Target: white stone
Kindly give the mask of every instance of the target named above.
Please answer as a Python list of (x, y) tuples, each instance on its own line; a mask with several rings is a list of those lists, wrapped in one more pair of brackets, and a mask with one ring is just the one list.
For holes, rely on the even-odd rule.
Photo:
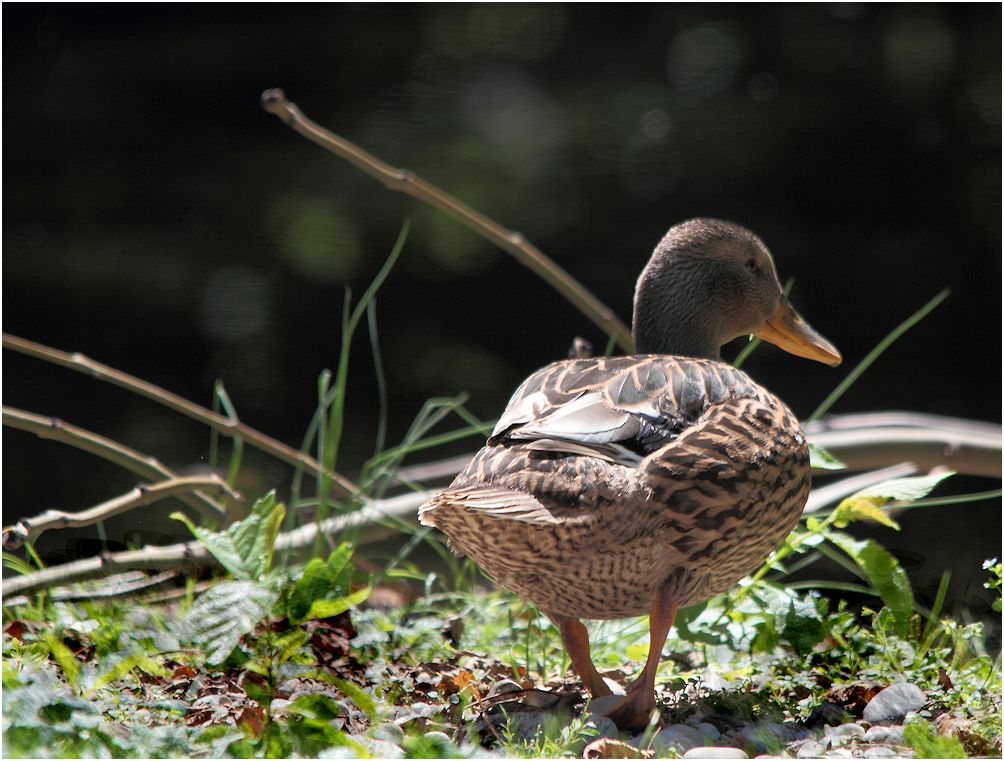
[(748, 755), (741, 749), (729, 746), (707, 746), (705, 747), (695, 747), (685, 752), (682, 757), (685, 759), (747, 759)]
[(922, 691), (914, 685), (904, 682), (898, 682), (877, 693), (865, 707), (863, 714), (863, 718), (870, 723), (875, 724), (901, 722), (909, 712), (918, 710), (926, 704), (926, 697)]

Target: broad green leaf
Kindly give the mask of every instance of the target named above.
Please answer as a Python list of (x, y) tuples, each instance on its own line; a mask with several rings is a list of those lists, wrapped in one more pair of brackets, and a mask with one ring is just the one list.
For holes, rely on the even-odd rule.
[(829, 533), (830, 540), (850, 556), (861, 569), (875, 594), (879, 596), (892, 613), (895, 621), (898, 634), (906, 636), (910, 619), (914, 609), (914, 599), (911, 586), (907, 575), (894, 556), (873, 540), (855, 540), (848, 535), (841, 532), (834, 531)]
[(822, 641), (826, 635), (827, 629), (818, 610), (813, 610), (811, 615), (804, 615), (796, 611), (795, 601), (791, 601), (783, 630), (782, 636), (792, 647), (799, 656), (804, 656), (810, 653), (814, 647)]
[(885, 497), (867, 496), (860, 496), (856, 495), (843, 499), (834, 511), (833, 525), (838, 528), (845, 528), (851, 521), (864, 520), (877, 522), (897, 530), (901, 530), (899, 524), (881, 510), (881, 506), (888, 501)]
[(203, 542), (220, 564), (234, 577), (243, 581), (260, 580), (271, 566), (274, 543), (285, 514), (285, 505), (276, 501), (274, 490), (256, 502), (249, 516), (241, 521), (234, 522), (223, 532), (208, 531), (195, 526), (189, 518), (180, 512), (173, 513), (171, 517), (183, 522), (198, 539)]
[[(352, 547), (347, 543), (343, 543), (324, 560), (316, 558), (307, 563), (300, 578), (296, 581), (290, 593), (287, 605), (287, 615), (294, 624), (311, 618), (322, 617), (311, 611), (315, 602), (340, 600), (345, 598), (349, 590), (353, 568), (351, 563)], [(359, 604), (365, 597), (351, 604)]]
[(945, 472), (914, 477), (907, 477), (888, 480), (861, 490), (851, 497), (880, 497), (889, 500), (911, 501), (924, 497), (942, 481), (955, 474), (953, 470)]
[(810, 467), (815, 469), (834, 470), (846, 469), (846, 464), (838, 459), (825, 449), (809, 441), (808, 445), (810, 457)]
[(89, 692), (91, 692), (120, 678), (137, 668), (150, 675), (157, 676), (168, 676), (170, 672), (158, 661), (142, 653), (133, 653), (123, 658), (116, 663), (107, 671), (99, 676)]
[(261, 584), (248, 581), (224, 581), (211, 588), (196, 600), (186, 617), (193, 641), (206, 651), (208, 664), (215, 665), (221, 663), (239, 642), (241, 636), (250, 631), (255, 625), (269, 614), (277, 596), (272, 590)]
[(340, 614), (364, 602), (370, 595), (371, 587), (364, 587), (344, 597), (332, 600), (328, 599), (316, 600), (312, 603), (305, 620), (329, 618)]

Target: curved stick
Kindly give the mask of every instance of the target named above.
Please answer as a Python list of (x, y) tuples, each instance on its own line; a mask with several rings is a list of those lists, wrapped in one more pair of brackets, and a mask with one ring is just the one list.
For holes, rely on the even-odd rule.
[(521, 233), (509, 230), (435, 186), (407, 170), (394, 168), (350, 142), (334, 134), (307, 118), (294, 103), (288, 101), (281, 89), (269, 89), (261, 94), (262, 106), (300, 134), (337, 155), (380, 181), (389, 189), (410, 195), (442, 211), (473, 231), (509, 253), (547, 282), (607, 334), (613, 337), (625, 353), (634, 353), (634, 343), (631, 331), (611, 310), (567, 272), (525, 239)]
[(354, 494), (359, 490), (356, 485), (336, 472), (328, 470), (313, 458), (266, 435), (243, 423), (211, 411), (163, 388), (98, 362), (78, 352), (70, 354), (23, 338), (4, 333), (2, 337), (2, 347), (77, 371), (124, 388), (161, 404), (209, 426), (225, 436), (242, 439), (249, 445), (294, 466), (302, 465), (304, 469), (316, 476), (323, 474), (332, 480), (345, 496)]
[[(2, 409), (2, 421), (4, 425), (33, 433), (40, 438), (60, 441), (113, 462), (147, 479), (178, 479), (177, 475), (153, 457), (141, 453), (112, 440), (55, 418), (42, 416), (4, 405)], [(208, 511), (221, 518), (226, 518), (226, 511), (220, 504), (197, 490), (193, 495), (182, 494), (177, 497), (190, 507), (197, 510)]]
[(36, 516), (22, 519), (12, 526), (3, 528), (3, 548), (9, 550), (18, 548), (26, 541), (33, 541), (46, 530), (57, 528), (77, 528), (91, 525), (141, 506), (145, 506), (166, 498), (185, 494), (202, 489), (220, 489), (233, 499), (242, 499), (225, 481), (215, 474), (210, 475), (173, 478), (152, 484), (141, 484), (124, 494), (82, 511), (68, 512), (52, 509), (41, 513)]

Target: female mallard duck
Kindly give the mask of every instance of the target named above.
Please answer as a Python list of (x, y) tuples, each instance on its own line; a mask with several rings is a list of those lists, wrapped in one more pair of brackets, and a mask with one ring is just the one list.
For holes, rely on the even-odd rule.
[(650, 651), (644, 668), (610, 716), (621, 726), (646, 725), (655, 706), (655, 674), (676, 610), (720, 594), (756, 568), (797, 522), (810, 490), (809, 454), (801, 426), (785, 404), (740, 371), (720, 361), (720, 347), (738, 336), (754, 334), (794, 354), (837, 366), (840, 353), (795, 312), (782, 292), (771, 255), (762, 241), (744, 227), (714, 219), (695, 219), (672, 227), (655, 250), (637, 282), (632, 329), (639, 355), (559, 361), (533, 373), (516, 391), (488, 441), (453, 483), (419, 509), (420, 522), (444, 530), (456, 551), (470, 555), (491, 577), (542, 609), (557, 625), (576, 671), (594, 697), (612, 694), (590, 660), (588, 635), (579, 618), (608, 619), (650, 613)]

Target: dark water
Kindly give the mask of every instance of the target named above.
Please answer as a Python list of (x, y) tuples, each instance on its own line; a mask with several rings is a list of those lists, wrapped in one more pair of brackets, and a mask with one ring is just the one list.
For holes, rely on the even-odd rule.
[[(426, 398), (468, 392), (473, 414), (491, 419), (526, 373), (564, 353), (575, 334), (603, 343), (596, 329), (531, 273), (446, 217), (384, 187), (291, 132), (258, 106), (260, 91), (278, 85), (316, 120), (397, 166), (407, 167), (526, 236), (628, 320), (634, 277), (669, 224), (697, 215), (721, 216), (751, 226), (773, 249), (782, 278), (795, 277), (793, 300), (811, 322), (840, 347), (847, 361), (838, 371), (763, 349), (746, 368), (805, 416), (890, 329), (947, 285), (954, 289), (948, 302), (894, 346), (835, 407), (833, 412), (902, 409), (1000, 421), (1000, 5), (467, 5), (337, 6), (4, 6), (3, 330), (93, 357), (208, 405), (214, 379), (222, 378), (243, 420), (297, 447), (315, 406), (317, 373), (337, 362), (343, 289), (360, 294), (384, 259), (407, 215), (413, 224), (403, 257), (378, 297), (378, 320), (389, 394), (389, 442), (398, 441)], [(209, 435), (202, 427), (119, 389), (4, 351), (4, 403), (68, 420), (149, 452), (179, 470), (205, 461)], [(4, 522), (51, 507), (81, 509), (133, 487), (137, 478), (85, 454), (4, 429)], [(937, 508), (909, 516), (907, 533), (883, 540), (918, 554), (920, 583), (937, 578), (946, 563), (971, 581), (981, 558), (1000, 553), (1000, 506)], [(379, 408), (367, 338), (354, 344), (343, 468), (351, 476), (371, 454)], [(109, 536), (141, 542), (182, 535), (154, 509), (109, 525)], [(289, 470), (250, 455), (243, 491), (288, 488)], [(72, 540), (50, 533), (40, 547), (54, 558), (94, 550), (94, 531)], [(475, 442), (460, 442), (428, 458), (468, 451)]]

